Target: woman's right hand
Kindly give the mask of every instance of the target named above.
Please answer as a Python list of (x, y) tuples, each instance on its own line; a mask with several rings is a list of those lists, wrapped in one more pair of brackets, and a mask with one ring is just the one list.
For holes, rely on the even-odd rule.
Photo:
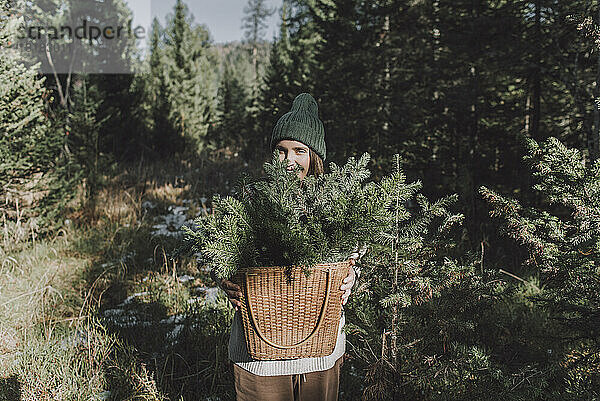
[(238, 310), (239, 307), (241, 307), (241, 301), (240, 301), (242, 294), (240, 286), (236, 284), (231, 281), (224, 279), (221, 280), (214, 276), (213, 272), (211, 270), (211, 275), (213, 279), (217, 284), (226, 294), (235, 310)]

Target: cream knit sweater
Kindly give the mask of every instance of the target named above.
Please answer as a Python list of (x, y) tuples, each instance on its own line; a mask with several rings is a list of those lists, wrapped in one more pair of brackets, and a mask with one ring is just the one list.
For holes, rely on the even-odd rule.
[(345, 342), (346, 336), (342, 329), (345, 321), (343, 312), (340, 322), (336, 344), (332, 354), (324, 357), (292, 359), (287, 360), (259, 361), (253, 360), (249, 357), (243, 331), (240, 312), (238, 309), (235, 314), (232, 322), (229, 341), (229, 359), (236, 364), (249, 372), (259, 376), (268, 376), (289, 375), (306, 373), (330, 369), (335, 363), (345, 352)]

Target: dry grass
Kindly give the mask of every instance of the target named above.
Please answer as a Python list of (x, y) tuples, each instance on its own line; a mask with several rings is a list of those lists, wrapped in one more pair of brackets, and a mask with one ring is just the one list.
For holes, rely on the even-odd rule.
[[(0, 400), (18, 391), (20, 400), (85, 400), (96, 399), (116, 380), (107, 367), (113, 365), (118, 355), (125, 353), (127, 347), (101, 325), (96, 315), (97, 306), (90, 302), (89, 292), (82, 274), (90, 264), (89, 260), (68, 256), (70, 244), (75, 233), (66, 232), (53, 240), (48, 239), (28, 246), (21, 244), (21, 250), (11, 254), (3, 253), (3, 266), (0, 270), (0, 369), (3, 378), (13, 377), (13, 381), (0, 382)], [(135, 365), (134, 357), (125, 373), (129, 386), (120, 386), (124, 395), (131, 395), (133, 388), (139, 387), (135, 382), (144, 382), (150, 380), (142, 368)], [(157, 396), (149, 399), (162, 399), (155, 390)], [(152, 393), (150, 386), (146, 392)]]
[[(165, 212), (169, 206), (188, 204), (190, 213), (197, 213), (201, 197), (209, 198), (215, 192), (228, 192), (236, 175), (246, 167), (242, 161), (230, 158), (213, 161), (199, 160), (192, 162), (173, 160), (162, 162), (144, 161), (124, 167), (98, 194), (90, 210), (76, 208), (64, 218), (69, 224), (41, 241), (38, 237), (35, 217), (28, 214), (30, 210), (21, 208), (26, 196), (35, 199), (34, 195), (14, 196), (3, 214), (0, 280), (0, 400), (134, 400), (195, 399), (221, 394), (226, 399), (231, 397), (230, 373), (226, 364), (226, 335), (230, 309), (222, 297), (215, 307), (205, 307), (189, 303), (192, 291), (209, 283), (191, 259), (172, 261), (166, 257), (178, 240), (170, 238), (152, 238), (151, 233), (154, 216)], [(174, 317), (183, 322), (179, 343), (166, 347), (160, 336), (168, 334), (173, 327), (163, 324), (142, 332), (138, 329), (120, 329), (107, 324), (102, 315), (103, 310), (115, 306), (137, 291), (149, 294), (130, 305), (132, 312), (146, 314), (151, 321), (159, 322)], [(196, 279), (186, 285), (178, 281), (177, 276), (192, 274)], [(156, 206), (150, 209), (141, 206), (145, 200)]]

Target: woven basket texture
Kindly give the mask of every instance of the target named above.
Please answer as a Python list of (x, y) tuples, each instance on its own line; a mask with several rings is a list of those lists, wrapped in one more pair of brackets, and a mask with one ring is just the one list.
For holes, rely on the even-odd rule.
[(341, 298), (342, 292), (339, 288), (348, 273), (350, 261), (322, 264), (315, 266), (307, 278), (300, 267), (291, 267), (291, 283), (286, 275), (284, 266), (241, 268), (232, 280), (240, 285), (243, 294), (241, 311), (245, 337), (249, 355), (256, 360), (276, 360), (326, 356), (332, 353), (336, 343), (341, 314)]

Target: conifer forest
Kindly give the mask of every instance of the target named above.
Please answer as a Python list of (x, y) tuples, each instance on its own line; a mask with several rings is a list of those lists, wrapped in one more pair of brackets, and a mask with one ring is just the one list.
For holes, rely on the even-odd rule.
[[(24, 49), (13, 46), (26, 16), (41, 26), (66, 24), (84, 3), (112, 6), (98, 18), (126, 23), (133, 15), (125, 0), (0, 0), (0, 401), (77, 400), (235, 400), (233, 369), (228, 357), (229, 328), (235, 311), (210, 274), (211, 260), (226, 272), (245, 264), (317, 262), (337, 258), (359, 241), (368, 247), (358, 263), (361, 273), (344, 308), (347, 340), (339, 387), (339, 400), (460, 400), (545, 401), (600, 400), (600, 1), (589, 0), (281, 0), (272, 8), (263, 0), (243, 0), (242, 37), (232, 42), (218, 43), (201, 17), (190, 12), (190, 0), (177, 0), (165, 19), (154, 18), (144, 52), (132, 36), (99, 72), (66, 63), (47, 44), (43, 63), (24, 62)], [(327, 144), (324, 190), (308, 178), (305, 198), (294, 197), (300, 185), (273, 160), (269, 141), (275, 124), (302, 91), (315, 97)], [(323, 217), (304, 221), (298, 203)], [(278, 22), (274, 37), (267, 35), (266, 20), (273, 15)], [(100, 59), (90, 38), (80, 50)], [(280, 253), (256, 250), (265, 242), (282, 248)], [(248, 183), (257, 184), (256, 196), (247, 194)], [(242, 224), (251, 219), (255, 232)]]

